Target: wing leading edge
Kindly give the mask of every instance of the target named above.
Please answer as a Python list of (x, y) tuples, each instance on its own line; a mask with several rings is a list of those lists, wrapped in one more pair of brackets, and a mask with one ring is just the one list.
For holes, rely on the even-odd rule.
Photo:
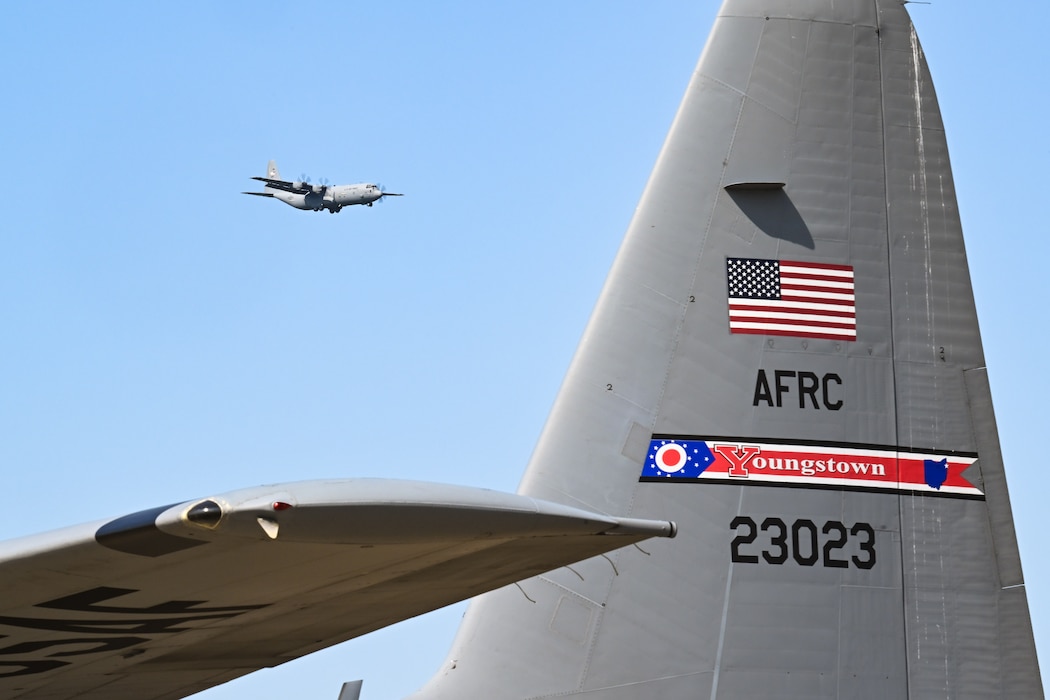
[(520, 579), (654, 536), (674, 536), (675, 526), (668, 522), (615, 518), (522, 496), (462, 487), (383, 480), (341, 480), (253, 488), (144, 511), (106, 521), (9, 542), (0, 561), (5, 593), (0, 609), (0, 696), (12, 698), (180, 698), (263, 667), (268, 667)]
[(263, 182), (269, 187), (297, 194), (307, 194), (313, 191), (312, 187), (309, 185), (276, 179), (257, 176), (253, 176), (251, 179)]

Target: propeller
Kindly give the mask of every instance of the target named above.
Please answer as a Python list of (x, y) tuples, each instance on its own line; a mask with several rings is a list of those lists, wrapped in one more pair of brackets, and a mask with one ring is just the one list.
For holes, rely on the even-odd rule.
[(294, 183), (298, 188), (306, 187), (316, 194), (323, 194), (327, 191), (329, 184), (328, 178), (321, 178), (317, 185), (311, 184), (311, 179), (306, 173), (301, 173), (299, 182)]

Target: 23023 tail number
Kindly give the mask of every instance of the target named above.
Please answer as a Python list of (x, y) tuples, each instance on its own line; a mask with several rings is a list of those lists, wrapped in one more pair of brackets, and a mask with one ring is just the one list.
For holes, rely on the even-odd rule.
[[(849, 527), (838, 521), (826, 521), (821, 526), (809, 519), (799, 519), (790, 524), (777, 517), (767, 517), (759, 523), (749, 516), (737, 516), (730, 524), (730, 530), (736, 533), (731, 543), (732, 561), (738, 563), (765, 563), (783, 566), (791, 557), (800, 566), (815, 566), (819, 564), (826, 568), (847, 568), (851, 566), (865, 570), (873, 568), (876, 562), (875, 537), (874, 529), (870, 524), (859, 522)], [(850, 548), (859, 552), (848, 556), (844, 551), (852, 541), (856, 542)]]

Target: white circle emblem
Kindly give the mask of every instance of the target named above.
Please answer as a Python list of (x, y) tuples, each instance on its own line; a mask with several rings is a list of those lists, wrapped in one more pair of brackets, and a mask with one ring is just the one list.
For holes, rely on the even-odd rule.
[(674, 443), (670, 443), (661, 447), (656, 453), (655, 458), (656, 466), (662, 471), (668, 473), (675, 473), (682, 470), (686, 466), (687, 456), (685, 449), (680, 445)]

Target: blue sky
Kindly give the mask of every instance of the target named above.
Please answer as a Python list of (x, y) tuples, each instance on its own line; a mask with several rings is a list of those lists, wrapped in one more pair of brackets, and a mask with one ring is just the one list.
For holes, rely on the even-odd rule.
[[(0, 537), (13, 537), (254, 484), (323, 477), (390, 476), (514, 490), (718, 10), (718, 2), (406, 3), (358, 5), (283, 3), (19, 3), (6, 7), (0, 29), (1, 86), (0, 139), (8, 196), (0, 214), (0, 458), (8, 498)], [(1046, 431), (1044, 266), (1050, 252), (1042, 200), (1048, 149), (1044, 37), (1050, 6), (1034, 1), (1002, 5), (940, 2), (910, 7), (934, 75), (947, 129), (1038, 646), (1050, 646), (1050, 580), (1041, 517), (1050, 479), (1037, 438)], [(442, 662), (464, 606), (459, 605), (199, 695), (202, 700), (251, 697), (336, 697), (341, 681), (364, 677), (364, 699), (399, 698), (422, 684)], [(285, 175), (381, 183), (407, 197), (331, 217), (241, 195), (274, 157)]]

